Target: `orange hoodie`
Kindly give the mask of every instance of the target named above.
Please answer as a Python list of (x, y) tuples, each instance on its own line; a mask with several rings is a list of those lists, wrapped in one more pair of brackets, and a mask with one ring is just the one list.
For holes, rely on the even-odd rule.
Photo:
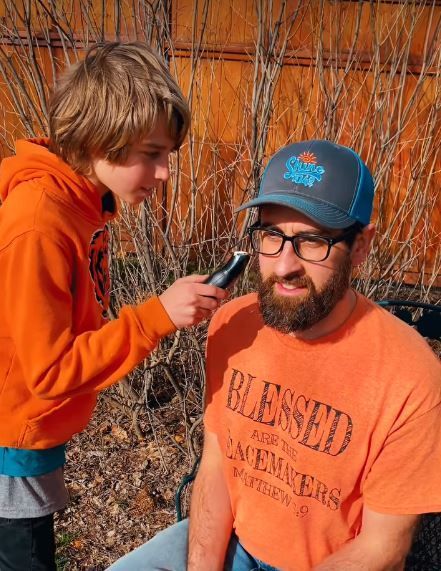
[(45, 449), (64, 443), (87, 425), (94, 407), (97, 392), (113, 384), (129, 372), (153, 350), (159, 339), (176, 329), (157, 296), (137, 306), (126, 306), (120, 312), (118, 319), (108, 322), (104, 315), (108, 306), (107, 233), (106, 222), (115, 215), (103, 211), (101, 197), (94, 186), (48, 150), (46, 140), (19, 140), (16, 145), (16, 156), (3, 160), (0, 169), (0, 196), (3, 203), (0, 212), (0, 446), (30, 449)]

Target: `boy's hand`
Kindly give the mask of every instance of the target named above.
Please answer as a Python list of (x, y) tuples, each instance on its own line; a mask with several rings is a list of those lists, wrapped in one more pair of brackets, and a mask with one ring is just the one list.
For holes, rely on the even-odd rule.
[(202, 320), (211, 316), (214, 310), (216, 310), (221, 300), (227, 297), (227, 292), (221, 288), (203, 283), (207, 276), (191, 275), (176, 280), (164, 293), (159, 296), (161, 302), (175, 326), (179, 329), (197, 324)]

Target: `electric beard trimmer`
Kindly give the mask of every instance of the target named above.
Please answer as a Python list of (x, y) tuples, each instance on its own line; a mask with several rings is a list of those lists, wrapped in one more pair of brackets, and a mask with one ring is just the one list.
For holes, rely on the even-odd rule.
[(240, 251), (236, 251), (226, 263), (211, 274), (204, 282), (224, 289), (232, 285), (234, 282), (244, 270), (249, 260), (250, 256), (247, 252)]

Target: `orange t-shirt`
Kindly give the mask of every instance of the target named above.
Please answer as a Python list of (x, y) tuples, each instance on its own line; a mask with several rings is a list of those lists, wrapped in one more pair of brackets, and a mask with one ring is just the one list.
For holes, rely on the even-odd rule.
[(416, 514), (441, 510), (441, 489), (439, 485), (441, 462), (441, 365), (419, 333), (359, 294), (356, 307), (343, 327), (315, 341), (304, 341), (268, 328), (262, 323), (255, 293), (235, 300), (222, 307), (211, 322), (207, 350), (207, 396), (205, 428), (217, 434), (224, 458), (224, 471), (230, 495), (235, 530), (243, 546), (255, 557), (283, 570), (308, 571), (357, 535), (361, 526), (363, 504), (380, 513), (399, 514)]

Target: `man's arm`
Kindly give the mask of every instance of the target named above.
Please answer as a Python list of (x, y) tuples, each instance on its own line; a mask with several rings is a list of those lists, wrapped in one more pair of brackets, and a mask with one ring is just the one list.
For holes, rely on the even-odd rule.
[(233, 520), (229, 495), (223, 472), (222, 461), (222, 456), (217, 437), (214, 433), (205, 430), (203, 452), (192, 495), (190, 514), (189, 537), (189, 554), (187, 571), (222, 571), (226, 552), (232, 530)]
[(417, 515), (393, 515), (381, 514), (364, 507), (363, 514), (362, 528), (360, 533), (357, 537), (313, 569), (316, 571), (400, 571), (404, 569), (405, 558), (411, 546), (413, 534), (419, 519)]

